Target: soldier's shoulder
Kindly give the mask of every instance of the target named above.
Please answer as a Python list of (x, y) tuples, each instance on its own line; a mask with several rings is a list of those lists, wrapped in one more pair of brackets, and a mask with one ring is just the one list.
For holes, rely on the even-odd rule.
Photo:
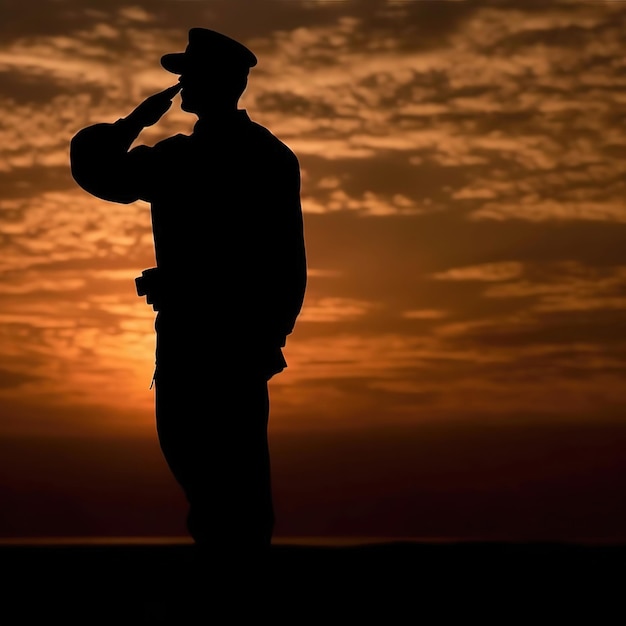
[(254, 121), (251, 121), (251, 128), (259, 142), (267, 150), (271, 150), (277, 158), (280, 158), (298, 165), (298, 160), (296, 155), (293, 151), (287, 144), (266, 127)]

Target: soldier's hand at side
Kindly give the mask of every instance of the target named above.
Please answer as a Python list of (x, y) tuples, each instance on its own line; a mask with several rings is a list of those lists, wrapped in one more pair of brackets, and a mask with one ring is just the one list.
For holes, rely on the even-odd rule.
[(143, 127), (154, 125), (165, 113), (172, 106), (172, 99), (182, 87), (180, 83), (177, 84), (150, 96), (134, 109), (128, 117), (139, 124)]

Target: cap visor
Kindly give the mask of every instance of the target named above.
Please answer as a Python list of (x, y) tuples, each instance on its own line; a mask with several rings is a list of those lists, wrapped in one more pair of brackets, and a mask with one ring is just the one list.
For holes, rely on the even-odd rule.
[(187, 65), (184, 53), (173, 53), (162, 56), (161, 60), (161, 64), (163, 68), (172, 73), (179, 74), (183, 73), (184, 70)]

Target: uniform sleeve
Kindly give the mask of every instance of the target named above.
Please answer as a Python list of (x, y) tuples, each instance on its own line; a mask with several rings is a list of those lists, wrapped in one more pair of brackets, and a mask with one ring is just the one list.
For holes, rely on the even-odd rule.
[(128, 204), (139, 199), (148, 200), (150, 195), (149, 182), (154, 159), (153, 148), (146, 146), (139, 146), (129, 151), (130, 146), (143, 129), (127, 119), (122, 119), (112, 124), (97, 124), (83, 129), (76, 134), (70, 143), (70, 159), (72, 175), (78, 184), (89, 193), (102, 199), (119, 203)]
[(274, 194), (275, 198), (274, 214), (276, 222), (274, 230), (273, 247), (274, 280), (273, 289), (274, 293), (270, 301), (275, 303), (275, 310), (272, 316), (277, 323), (275, 331), (283, 339), (292, 332), (303, 304), (307, 281), (307, 267), (302, 210), (300, 193), (301, 189), (301, 178), (298, 160), (289, 150), (278, 175), (278, 179)]

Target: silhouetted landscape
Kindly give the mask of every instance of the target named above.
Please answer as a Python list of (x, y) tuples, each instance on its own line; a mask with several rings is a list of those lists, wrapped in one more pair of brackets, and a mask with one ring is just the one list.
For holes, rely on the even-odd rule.
[(4, 588), (3, 614), (15, 616), (4, 624), (25, 624), (43, 620), (88, 624), (136, 624), (237, 623), (240, 618), (276, 624), (326, 623), (331, 624), (369, 623), (406, 624), (498, 623), (565, 624), (575, 618), (586, 624), (623, 624), (626, 616), (623, 598), (626, 546), (599, 546), (552, 543), (466, 543), (374, 542), (351, 546), (275, 544), (265, 564), (252, 582), (246, 575), (256, 571), (242, 566), (229, 572), (217, 571), (190, 545), (96, 545), (4, 547), (0, 550), (4, 572), (11, 574)]

